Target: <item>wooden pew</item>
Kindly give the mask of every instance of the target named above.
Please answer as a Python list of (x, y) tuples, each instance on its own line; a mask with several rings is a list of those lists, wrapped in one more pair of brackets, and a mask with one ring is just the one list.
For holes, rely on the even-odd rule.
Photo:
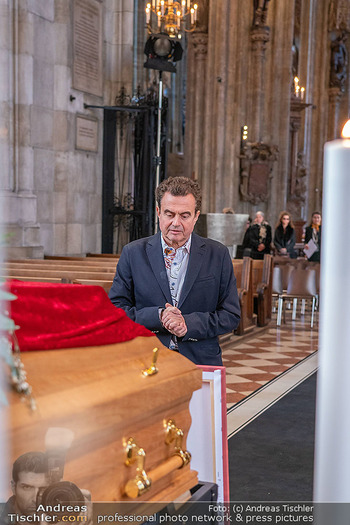
[[(94, 257), (88, 258), (87, 257), (81, 258), (66, 258), (58, 257), (60, 258), (40, 259), (23, 259), (22, 262), (35, 262), (41, 264), (58, 264), (56, 263), (65, 264), (79, 265), (78, 264), (84, 265), (95, 266), (99, 265), (104, 266), (115, 266), (119, 259), (118, 257), (110, 258), (92, 258)], [(11, 260), (15, 262), (17, 261)]]
[(93, 271), (86, 268), (85, 271), (78, 268), (69, 270), (65, 269), (55, 269), (51, 270), (43, 269), (8, 269), (4, 268), (3, 273), (7, 278), (26, 278), (24, 277), (35, 278), (38, 280), (45, 278), (55, 278), (68, 280), (68, 282), (76, 279), (99, 280), (113, 280), (114, 276), (114, 272)]
[(5, 272), (1, 272), (0, 279), (5, 281), (8, 280), (15, 280), (26, 281), (37, 282), (58, 283), (62, 283), (62, 279), (61, 278), (57, 278), (51, 277), (52, 278), (42, 277), (24, 277), (21, 275), (10, 275), (12, 276), (5, 275)]
[[(105, 258), (93, 257), (89, 260), (86, 258), (56, 258), (40, 260), (36, 259), (30, 260), (11, 260), (4, 264), (4, 273), (6, 278), (15, 278), (23, 280), (29, 280), (47, 282), (70, 282), (74, 284), (95, 285), (102, 286), (107, 293), (111, 288), (118, 260), (114, 257)], [(242, 260), (235, 259), (232, 261), (237, 283), (238, 292), (241, 310), (241, 321), (235, 333), (241, 336), (256, 325), (256, 316), (253, 309), (252, 266), (252, 260), (247, 257)]]
[(113, 282), (113, 280), (103, 280), (83, 279), (74, 279), (71, 284), (89, 285), (102, 286), (108, 295)]
[(44, 259), (40, 260), (36, 259), (14, 260), (7, 261), (3, 265), (2, 271), (4, 278), (48, 282), (61, 282), (68, 283), (97, 285), (102, 286), (107, 293), (111, 287), (115, 273), (117, 263), (117, 259), (105, 259), (93, 258), (89, 259), (83, 258), (77, 259)]
[(55, 256), (45, 255), (43, 260), (47, 261), (51, 260), (60, 261), (84, 261), (88, 258), (84, 256)]
[(271, 321), (272, 307), (272, 285), (273, 263), (273, 257), (266, 253), (263, 260), (252, 260), (253, 288), (253, 293), (256, 305), (255, 311), (257, 314), (257, 324), (261, 327), (265, 326)]
[(116, 264), (108, 265), (102, 264), (104, 265), (79, 264), (71, 264), (67, 262), (63, 263), (56, 262), (55, 264), (46, 264), (27, 262), (6, 262), (3, 264), (3, 268), (10, 269), (17, 269), (20, 271), (28, 269), (33, 270), (68, 271), (75, 271), (102, 272), (106, 272), (110, 273), (115, 272)]
[(252, 271), (252, 261), (249, 257), (245, 257), (243, 260), (235, 259), (232, 260), (235, 276), (236, 275), (238, 295), (240, 303), (241, 313), (241, 318), (239, 326), (235, 331), (235, 335), (242, 335), (249, 330), (253, 329), (256, 324), (256, 316), (254, 315), (253, 306)]
[(40, 259), (38, 260), (51, 261), (102, 261), (109, 262), (120, 258), (120, 254), (105, 253), (95, 254), (91, 254), (87, 253), (85, 257), (74, 256), (64, 255), (45, 255), (44, 259)]
[(88, 258), (109, 258), (119, 258), (120, 256), (120, 254), (115, 254), (105, 253), (101, 254), (91, 253), (87, 253), (86, 256)]

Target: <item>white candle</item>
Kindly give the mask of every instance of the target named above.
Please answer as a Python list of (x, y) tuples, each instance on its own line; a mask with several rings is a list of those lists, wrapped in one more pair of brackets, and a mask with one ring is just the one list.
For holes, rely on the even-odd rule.
[(179, 11), (177, 11), (177, 27), (180, 28), (181, 20), (181, 12)]
[[(350, 502), (350, 333), (349, 310), (350, 284), (350, 231), (348, 225), (349, 221), (350, 169), (350, 130), (345, 128), (345, 138), (325, 143), (324, 166), (321, 273), (320, 324), (320, 342), (317, 399), (314, 500), (321, 502)], [(343, 518), (337, 515), (332, 520), (327, 516), (328, 524), (338, 525)], [(326, 523), (326, 518), (322, 518), (322, 511), (318, 523)], [(350, 121), (346, 124), (350, 128)]]
[(299, 79), (298, 77), (294, 77), (294, 91), (296, 94), (297, 88), (297, 87), (299, 84)]

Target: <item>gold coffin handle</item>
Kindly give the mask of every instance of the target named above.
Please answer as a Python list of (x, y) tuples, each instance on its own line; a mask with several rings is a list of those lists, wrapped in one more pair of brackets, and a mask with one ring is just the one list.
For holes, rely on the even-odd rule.
[(126, 483), (124, 491), (127, 496), (134, 499), (142, 495), (145, 491), (149, 489), (151, 485), (151, 480), (144, 469), (146, 454), (143, 448), (139, 447), (133, 438), (129, 438), (125, 446), (126, 456), (125, 464), (128, 466), (132, 466), (136, 461), (136, 474), (135, 478), (131, 479)]
[(184, 434), (182, 429), (178, 428), (174, 420), (170, 419), (164, 424), (166, 430), (166, 434), (165, 443), (168, 445), (174, 443), (175, 458), (177, 455), (182, 461), (182, 465), (177, 468), (183, 467), (189, 463), (191, 459), (191, 455), (189, 451), (183, 449), (183, 438)]
[(146, 377), (149, 376), (154, 375), (158, 373), (158, 369), (156, 365), (158, 356), (159, 349), (157, 347), (153, 348), (153, 349), (151, 366), (149, 368), (145, 369), (142, 371), (142, 375)]
[(166, 431), (166, 436), (165, 443), (168, 445), (174, 442), (174, 455), (147, 473), (144, 471), (146, 454), (143, 448), (139, 447), (133, 438), (129, 438), (126, 445), (126, 465), (130, 466), (136, 462), (136, 476), (127, 482), (124, 489), (125, 494), (130, 498), (135, 499), (139, 497), (151, 487), (152, 483), (155, 483), (169, 474), (183, 467), (189, 463), (192, 455), (187, 451), (182, 449), (183, 431), (176, 427), (174, 420), (168, 420), (165, 425)]

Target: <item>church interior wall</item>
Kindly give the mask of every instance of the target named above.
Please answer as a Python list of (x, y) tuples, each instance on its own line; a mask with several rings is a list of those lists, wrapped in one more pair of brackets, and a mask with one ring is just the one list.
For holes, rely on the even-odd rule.
[[(165, 75), (165, 92), (171, 96), (170, 115), (173, 121), (169, 141), (173, 161), (169, 167), (169, 174), (183, 174), (198, 179), (203, 189), (203, 212), (221, 212), (224, 207), (232, 207), (236, 212), (254, 214), (259, 208), (264, 211), (273, 226), (281, 209), (288, 208), (296, 219), (308, 221), (312, 210), (322, 208), (323, 145), (326, 140), (339, 136), (341, 126), (349, 115), (350, 101), (349, 74), (343, 84), (343, 93), (330, 88), (331, 34), (329, 6), (345, 8), (341, 0), (296, 0), (292, 2), (241, 2), (237, 0), (199, 0), (199, 28), (187, 37), (188, 47), (176, 78)], [(102, 14), (102, 92), (98, 95), (73, 88), (73, 16), (75, 0), (51, 0), (43, 1), (0, 0), (0, 44), (2, 79), (0, 88), (1, 120), (0, 148), (3, 169), (0, 198), (13, 256), (29, 256), (81, 254), (101, 251), (103, 114), (101, 109), (86, 108), (85, 105), (114, 105), (122, 87), (129, 96), (139, 87), (141, 91), (156, 90), (157, 72), (143, 68), (143, 48), (146, 37), (143, 1), (139, 0), (89, 0), (90, 5), (100, 5)], [(259, 201), (244, 200), (240, 192), (241, 174), (241, 128), (248, 125), (248, 140), (262, 142), (278, 149), (277, 160), (273, 161), (267, 196)], [(300, 179), (302, 198), (289, 199), (290, 181), (292, 46), (296, 22), (298, 26), (299, 74), (301, 85), (305, 86), (307, 107), (302, 111), (297, 148), (302, 155), (300, 169), (304, 178)], [(97, 151), (84, 151), (76, 148), (76, 122), (79, 115), (98, 122)], [(253, 47), (252, 27), (256, 6), (266, 5), (268, 33), (256, 33)], [(177, 110), (185, 103), (185, 138), (180, 135), (182, 116)], [(350, 45), (349, 38), (345, 43), (349, 57)], [(183, 85), (187, 87), (183, 103)]]
[[(84, 104), (95, 105), (112, 104), (121, 86), (131, 87), (133, 1), (103, 1), (103, 91), (99, 97), (73, 88), (73, 2), (66, 0), (51, 0), (44, 2), (33, 0), (29, 3), (9, 0), (2, 3), (2, 25), (9, 28), (2, 43), (2, 53), (8, 63), (3, 64), (7, 78), (13, 73), (13, 83), (8, 83), (6, 96), (1, 97), (8, 112), (2, 118), (8, 137), (7, 143), (0, 146), (6, 150), (6, 173), (10, 176), (2, 189), (4, 220), (7, 224), (8, 242), (14, 256), (39, 256), (43, 254), (67, 255), (101, 251), (102, 149), (103, 110), (85, 109)], [(76, 148), (76, 115), (91, 117), (98, 122), (97, 152), (83, 151)]]
[[(244, 8), (236, 1), (228, 3), (223, 0), (209, 3), (208, 52), (206, 76), (206, 100), (204, 120), (209, 128), (202, 143), (191, 145), (187, 168), (188, 177), (194, 174), (207, 190), (203, 209), (209, 212), (220, 212), (222, 208), (230, 206), (236, 211), (253, 215), (259, 208), (264, 211), (270, 222), (274, 225), (281, 209), (287, 208), (298, 221), (308, 221), (313, 209), (321, 209), (322, 198), (323, 145), (329, 138), (326, 131), (330, 108), (329, 98), (330, 54), (329, 14), (331, 2), (339, 12), (347, 10), (341, 2), (298, 0), (294, 2), (255, 2), (256, 6), (266, 4), (269, 33), (264, 43), (264, 34), (257, 35), (252, 47), (251, 33), (254, 10), (253, 2), (246, 3)], [(240, 130), (243, 125), (248, 125), (248, 140), (262, 142), (278, 147), (278, 157), (273, 166), (267, 197), (257, 202), (245, 201), (239, 193), (240, 175)], [(291, 90), (293, 82), (292, 65), (293, 32), (298, 23), (298, 40), (300, 85), (305, 86), (305, 100), (309, 105), (300, 111), (300, 127), (297, 134), (298, 165), (296, 171), (298, 190), (290, 195), (291, 159)], [(340, 97), (338, 137), (349, 112), (348, 95)], [(192, 56), (192, 70), (188, 71), (189, 83), (195, 83), (196, 62)], [(202, 173), (197, 173), (195, 162), (196, 157), (202, 158)], [(196, 94), (194, 90), (188, 93), (189, 99)], [(196, 133), (189, 125), (189, 136)]]

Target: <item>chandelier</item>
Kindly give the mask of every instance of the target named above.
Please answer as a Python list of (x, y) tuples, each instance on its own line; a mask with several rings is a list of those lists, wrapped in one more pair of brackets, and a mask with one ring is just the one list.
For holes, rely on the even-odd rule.
[(148, 2), (145, 9), (146, 15), (146, 21), (147, 29), (150, 34), (161, 33), (165, 33), (172, 37), (176, 37), (181, 38), (181, 33), (193, 31), (196, 27), (197, 19), (198, 4), (190, 0), (182, 0), (178, 1), (170, 0), (152, 0), (152, 2)]

